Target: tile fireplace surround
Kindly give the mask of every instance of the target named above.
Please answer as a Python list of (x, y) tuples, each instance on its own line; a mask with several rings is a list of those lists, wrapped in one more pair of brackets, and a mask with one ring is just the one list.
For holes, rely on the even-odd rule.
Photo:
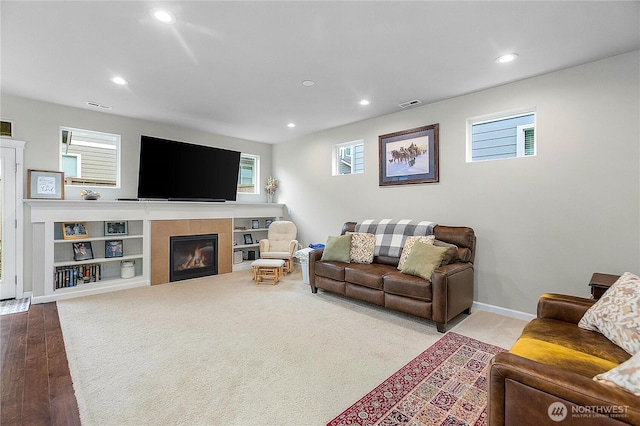
[[(31, 234), (31, 240), (25, 243), (25, 272), (25, 292), (32, 292), (32, 303), (43, 303), (63, 299), (136, 287), (169, 283), (169, 236), (184, 235), (218, 234), (218, 274), (231, 273), (233, 266), (233, 236), (234, 220), (261, 217), (284, 218), (285, 208), (284, 204), (227, 202), (216, 203), (202, 202), (128, 201), (98, 200), (94, 201), (50, 200), (24, 200), (26, 211), (25, 236)], [(128, 236), (142, 242), (136, 256), (140, 269), (133, 278), (121, 279), (119, 275), (108, 277), (101, 281), (70, 288), (55, 289), (53, 284), (54, 258), (55, 249), (62, 245), (60, 240), (55, 237), (55, 231), (63, 222), (89, 222), (99, 229), (102, 221), (128, 221), (142, 229), (141, 234)], [(101, 245), (109, 237), (101, 235), (100, 231), (95, 235), (90, 235), (94, 245)], [(105, 260), (95, 259), (96, 264)], [(125, 246), (132, 240), (125, 240)], [(173, 284), (179, 285), (179, 280)]]
[(170, 237), (207, 234), (218, 234), (218, 274), (222, 274), (232, 272), (232, 233), (233, 227), (231, 219), (180, 219), (178, 220), (155, 220), (151, 222), (151, 285), (163, 284), (169, 282)]

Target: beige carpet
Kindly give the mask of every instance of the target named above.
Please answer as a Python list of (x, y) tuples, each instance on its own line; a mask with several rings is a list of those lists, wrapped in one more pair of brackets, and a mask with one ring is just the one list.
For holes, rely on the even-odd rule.
[[(58, 302), (58, 309), (81, 418), (84, 425), (323, 425), (442, 337), (434, 323), (321, 292), (314, 296), (303, 282), (299, 269), (275, 286), (254, 284), (248, 271), (151, 287), (140, 288)], [(516, 340), (526, 322), (479, 311), (459, 319), (451, 330), (482, 341), (507, 348)]]

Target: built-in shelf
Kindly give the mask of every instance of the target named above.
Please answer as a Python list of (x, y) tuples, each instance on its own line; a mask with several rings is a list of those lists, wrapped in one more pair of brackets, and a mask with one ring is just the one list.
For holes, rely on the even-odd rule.
[[(280, 216), (255, 216), (248, 218), (235, 218), (233, 234), (234, 236), (234, 258), (233, 271), (249, 269), (253, 261), (260, 258), (259, 245), (259, 240), (267, 238), (268, 232), (268, 225), (272, 222), (281, 218)], [(252, 242), (250, 243), (246, 242), (245, 236), (249, 236)]]
[[(231, 219), (235, 227), (248, 228), (234, 230), (232, 235), (237, 244), (231, 251), (254, 251), (256, 258), (260, 257), (258, 240), (266, 237), (268, 229), (265, 225), (265, 220), (277, 220), (283, 216), (284, 208), (283, 204), (227, 202), (223, 203), (191, 202), (80, 200), (30, 200), (24, 200), (32, 226), (32, 303), (43, 303), (62, 299), (150, 285), (151, 279), (151, 225), (152, 221), (204, 219)], [(100, 280), (79, 283), (74, 286), (56, 288), (57, 271), (85, 265), (100, 265)], [(62, 223), (74, 223), (79, 222), (87, 224), (88, 236), (83, 238), (65, 239), (62, 230)], [(104, 222), (127, 221), (128, 229), (126, 235), (104, 235)], [(73, 242), (91, 243), (93, 259), (74, 260)], [(123, 240), (123, 257), (105, 257), (105, 243), (110, 240)], [(135, 265), (135, 275), (121, 278), (122, 261), (133, 261)], [(251, 265), (248, 260), (233, 266), (233, 271), (247, 268)], [(244, 234), (251, 234), (252, 244), (244, 244)], [(259, 221), (258, 228), (252, 228), (254, 219)]]

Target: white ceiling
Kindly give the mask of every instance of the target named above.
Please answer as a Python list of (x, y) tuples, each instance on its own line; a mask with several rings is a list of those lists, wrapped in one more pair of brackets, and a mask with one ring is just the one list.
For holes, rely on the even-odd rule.
[[(398, 104), (415, 99), (430, 103), (545, 73), (640, 49), (640, 1), (507, 1), (408, 1), (260, 2), (174, 1), (4, 1), (0, 2), (1, 24), (1, 92), (71, 106), (100, 110), (86, 105), (90, 101), (113, 107), (108, 113), (186, 126), (214, 133), (269, 143), (283, 141), (328, 128), (400, 111)], [(168, 10), (177, 18), (173, 24), (162, 24), (151, 17), (150, 10), (157, 6)], [(505, 66), (495, 63), (496, 56), (517, 51), (520, 59)], [(116, 74), (128, 80), (128, 86), (116, 86), (109, 79)], [(315, 80), (315, 87), (303, 87), (302, 80)], [(364, 97), (372, 102), (367, 107), (357, 104)], [(287, 128), (289, 122), (297, 123), (295, 128)]]

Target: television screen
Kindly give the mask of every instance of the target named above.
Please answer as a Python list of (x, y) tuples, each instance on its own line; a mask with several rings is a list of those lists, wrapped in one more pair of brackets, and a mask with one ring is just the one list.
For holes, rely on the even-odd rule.
[(145, 199), (157, 199), (203, 201), (236, 201), (237, 183), (240, 158), (240, 152), (212, 147), (163, 139), (142, 135), (141, 140), (138, 187), (138, 198)]

